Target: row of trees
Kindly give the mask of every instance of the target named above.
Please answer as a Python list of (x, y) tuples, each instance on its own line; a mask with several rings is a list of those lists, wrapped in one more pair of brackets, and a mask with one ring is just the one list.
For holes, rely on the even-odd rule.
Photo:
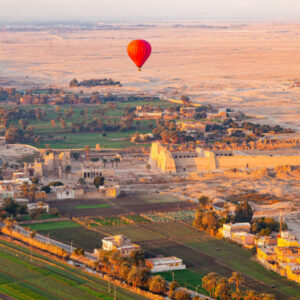
[[(240, 286), (245, 280), (241, 273), (237, 272), (232, 273), (231, 277), (227, 278), (225, 277), (221, 277), (216, 273), (213, 272), (208, 274), (202, 278), (202, 284), (203, 288), (209, 292), (210, 296), (217, 299), (226, 300), (232, 299), (241, 300), (241, 299), (246, 300), (275, 300), (275, 297), (273, 295), (264, 293), (263, 294), (259, 294), (252, 290), (241, 291)], [(231, 284), (235, 284), (235, 289), (231, 289)]]
[(122, 87), (120, 86), (122, 86), (120, 82), (119, 81), (115, 81), (112, 79), (111, 78), (107, 79), (108, 78), (100, 79), (96, 79), (84, 80), (80, 82), (76, 79), (74, 77), (74, 79), (70, 81), (69, 86), (72, 87), (82, 87), (80, 86), (87, 87), (104, 86), (108, 85), (112, 86), (114, 85)]

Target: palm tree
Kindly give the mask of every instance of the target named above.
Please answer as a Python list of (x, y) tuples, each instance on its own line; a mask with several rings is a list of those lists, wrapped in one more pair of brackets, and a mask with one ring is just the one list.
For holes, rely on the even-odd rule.
[(32, 239), (35, 238), (36, 234), (36, 231), (31, 231), (30, 234), (29, 234)]
[(102, 161), (104, 168), (106, 167), (107, 159), (103, 158)]
[(166, 282), (160, 275), (159, 275), (152, 277), (150, 280), (149, 286), (149, 290), (156, 293), (161, 294), (165, 291), (167, 287), (167, 283)]
[(242, 291), (235, 291), (234, 293), (233, 291), (232, 297), (237, 300), (243, 299), (243, 295)]
[(13, 229), (16, 222), (12, 217), (9, 217), (4, 220), (5, 226), (5, 228), (9, 230), (11, 232)]
[(150, 164), (146, 164), (145, 169), (146, 167), (146, 169), (148, 173), (151, 168)]
[(241, 273), (237, 272), (233, 272), (231, 277), (230, 277), (228, 281), (231, 283), (235, 283), (236, 287), (236, 291), (239, 292), (239, 286), (243, 281), (244, 283), (244, 279)]
[(208, 291), (209, 291), (211, 297), (213, 296), (218, 282), (218, 274), (214, 272), (208, 274), (202, 278), (202, 287)]
[(260, 299), (259, 295), (254, 292), (256, 291), (251, 290), (247, 290), (245, 293), (245, 295), (243, 297), (244, 300), (256, 300)]
[(270, 294), (266, 294), (264, 293), (260, 295), (261, 299), (264, 300), (275, 300), (276, 299), (274, 295)]
[(119, 157), (115, 157), (114, 160), (116, 164), (116, 167), (118, 167), (118, 163), (120, 162), (120, 158)]
[(228, 300), (231, 299), (231, 292), (229, 283), (227, 279), (225, 278), (221, 278), (216, 287), (215, 294), (215, 296), (220, 297), (220, 299), (224, 300)]
[(84, 150), (86, 154), (86, 159), (89, 160), (89, 158), (90, 146), (86, 145), (84, 148)]

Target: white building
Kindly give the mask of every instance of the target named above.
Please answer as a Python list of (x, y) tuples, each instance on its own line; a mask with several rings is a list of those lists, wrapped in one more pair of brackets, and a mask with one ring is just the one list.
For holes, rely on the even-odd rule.
[(173, 256), (169, 257), (157, 256), (159, 257), (148, 259), (146, 259), (145, 262), (147, 267), (150, 268), (151, 273), (163, 272), (186, 269), (186, 265), (184, 265), (182, 259)]
[(73, 189), (66, 188), (62, 186), (63, 187), (57, 187), (55, 188), (56, 192), (56, 195), (57, 199), (61, 200), (64, 199), (74, 199), (75, 197), (75, 190)]
[(244, 232), (249, 233), (250, 231), (250, 227), (251, 227), (250, 223), (245, 222), (245, 223), (226, 224), (223, 224), (222, 233), (225, 238), (231, 238), (232, 236), (232, 232)]
[(49, 211), (49, 205), (43, 202), (39, 202), (37, 203), (33, 203), (27, 204), (28, 211), (31, 212), (36, 210), (37, 209), (41, 209), (48, 213)]
[[(103, 250), (108, 251), (116, 250), (120, 252), (122, 256), (129, 256), (132, 252), (140, 250), (140, 246), (135, 244), (131, 243), (130, 239), (123, 235), (115, 235), (117, 236), (106, 237), (102, 239), (102, 244), (103, 242), (102, 248)], [(97, 249), (94, 250), (95, 254), (97, 254)]]

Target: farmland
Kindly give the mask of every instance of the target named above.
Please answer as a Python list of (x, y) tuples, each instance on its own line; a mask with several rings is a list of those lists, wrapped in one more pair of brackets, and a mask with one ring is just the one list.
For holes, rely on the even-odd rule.
[(43, 230), (62, 229), (75, 228), (80, 226), (75, 222), (71, 221), (59, 221), (57, 222), (51, 222), (41, 223), (35, 224), (25, 225), (26, 227), (30, 227), (31, 230), (41, 231)]
[[(150, 145), (148, 144), (134, 144), (130, 142), (130, 137), (137, 131), (141, 133), (150, 133), (155, 127), (155, 121), (147, 120), (133, 121), (132, 128), (124, 130), (114, 131), (105, 131), (99, 128), (99, 132), (82, 132), (74, 131), (74, 127), (71, 123), (78, 122), (86, 123), (99, 118), (105, 123), (112, 124), (120, 120), (120, 116), (124, 115), (125, 110), (141, 105), (150, 105), (164, 107), (174, 106), (175, 105), (165, 101), (133, 101), (129, 102), (118, 102), (115, 108), (108, 109), (107, 104), (93, 104), (85, 105), (81, 104), (75, 105), (58, 105), (59, 111), (56, 111), (56, 106), (50, 105), (25, 105), (19, 106), (25, 110), (29, 110), (37, 108), (46, 113), (42, 120), (29, 120), (28, 126), (32, 127), (34, 134), (39, 135), (41, 139), (40, 143), (30, 143), (39, 148), (45, 148), (47, 144), (54, 149), (64, 149), (67, 147), (73, 149), (81, 149), (88, 145), (93, 148), (98, 144), (103, 148), (126, 148), (134, 146), (141, 147)], [(66, 119), (65, 126), (61, 126), (60, 119), (68, 109), (72, 109), (73, 113), (71, 118)], [(15, 120), (10, 123), (18, 126), (19, 120)]]
[[(107, 282), (104, 281), (65, 264), (33, 252), (32, 259), (29, 250), (6, 241), (0, 240), (0, 255), (1, 259), (0, 270), (0, 293), (19, 300), (40, 299), (104, 299), (108, 300), (113, 299), (113, 295), (107, 291)], [(132, 293), (124, 289), (117, 288), (117, 299), (146, 299), (143, 297)]]
[[(188, 277), (178, 273), (178, 280), (184, 285), (186, 284), (192, 288), (194, 288), (204, 275), (210, 272), (216, 272), (223, 276), (230, 276), (233, 271), (240, 271), (246, 278), (246, 283), (244, 287), (270, 293), (277, 295), (278, 299), (286, 299), (284, 295), (289, 295), (290, 297), (299, 295), (299, 286), (295, 283), (288, 280), (272, 272), (267, 270), (261, 265), (252, 259), (254, 255), (251, 251), (244, 249), (237, 245), (210, 236), (205, 233), (192, 228), (189, 222), (171, 222), (155, 223), (157, 222), (145, 223), (138, 222), (135, 224), (109, 225), (98, 227), (100, 232), (94, 232), (85, 228), (80, 228), (63, 229), (44, 231), (43, 233), (51, 232), (51, 236), (60, 240), (68, 242), (72, 239), (76, 245), (91, 251), (101, 246), (101, 240), (104, 236), (118, 234), (122, 233), (127, 236), (134, 242), (140, 245), (146, 252), (147, 256), (155, 256), (161, 254), (168, 256), (176, 256), (182, 258), (190, 272)], [(166, 278), (171, 275), (165, 274)], [(270, 287), (274, 284), (274, 288)]]

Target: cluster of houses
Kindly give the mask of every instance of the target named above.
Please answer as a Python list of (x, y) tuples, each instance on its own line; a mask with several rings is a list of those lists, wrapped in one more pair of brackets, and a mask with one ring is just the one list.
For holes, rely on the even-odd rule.
[(275, 244), (269, 242), (257, 246), (257, 258), (263, 265), (272, 270), (289, 279), (300, 283), (300, 244), (297, 240), (294, 235), (287, 231), (281, 231), (277, 238), (277, 240)]
[[(116, 235), (114, 236), (106, 237), (102, 239), (102, 250), (109, 251), (116, 250), (123, 256), (130, 256), (132, 252), (136, 251), (141, 250), (140, 246), (131, 242), (126, 236), (122, 235)], [(145, 261), (146, 266), (149, 268), (152, 273), (163, 272), (178, 270), (186, 269), (186, 265), (184, 265), (181, 259), (173, 256), (169, 257), (159, 256), (155, 258), (147, 258)], [(94, 253), (95, 255), (99, 255), (99, 250), (95, 248)]]
[(256, 247), (258, 261), (268, 268), (291, 280), (293, 280), (300, 283), (300, 244), (294, 235), (287, 231), (282, 231), (276, 236), (261, 236), (259, 237), (250, 233), (250, 223), (236, 223), (234, 224), (224, 224), (220, 231), (223, 237), (230, 239), (238, 243), (247, 248), (252, 248)]

